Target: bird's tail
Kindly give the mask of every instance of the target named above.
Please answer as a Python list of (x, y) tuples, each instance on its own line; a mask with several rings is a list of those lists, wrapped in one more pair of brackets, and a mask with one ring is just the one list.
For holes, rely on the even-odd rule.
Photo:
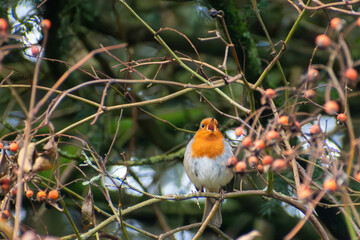
[[(205, 203), (204, 212), (202, 220), (203, 222), (207, 218), (211, 211), (215, 203), (216, 199), (212, 198), (206, 198)], [(219, 207), (215, 213), (209, 224), (219, 228), (221, 226), (222, 222), (222, 217), (220, 207)]]

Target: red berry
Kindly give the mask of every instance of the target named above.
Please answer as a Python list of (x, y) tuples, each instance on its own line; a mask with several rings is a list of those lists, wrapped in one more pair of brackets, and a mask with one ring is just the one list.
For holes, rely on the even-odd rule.
[(56, 200), (59, 196), (59, 194), (57, 190), (51, 190), (50, 192), (49, 190), (48, 197), (48, 198), (52, 200)]
[(3, 210), (0, 215), (2, 220), (8, 220), (8, 219), (10, 215), (8, 210)]
[(310, 133), (311, 135), (320, 134), (322, 132), (320, 126), (318, 125), (312, 125), (310, 129)]
[(262, 173), (264, 169), (263, 170), (263, 165), (259, 164), (258, 163), (257, 168), (260, 173)]
[(235, 167), (236, 172), (240, 173), (244, 173), (246, 169), (246, 167), (247, 167), (245, 162), (243, 161), (241, 161), (237, 163)]
[(40, 48), (37, 46), (33, 45), (32, 47), (31, 45), (31, 52), (33, 56), (38, 56), (40, 52)]
[(262, 159), (262, 164), (264, 165), (268, 165), (272, 164), (273, 160), (273, 157), (269, 155), (265, 155)]
[(43, 19), (40, 25), (43, 29), (48, 30), (50, 29), (51, 25), (51, 21), (48, 19)]
[(6, 37), (6, 33), (7, 27), (8, 26), (7, 22), (4, 18), (0, 18), (0, 37)]
[[(355, 177), (355, 178), (359, 183), (360, 181), (360, 172), (358, 172)], [(360, 18), (359, 17), (359, 19), (360, 19)]]
[(265, 93), (266, 97), (268, 97), (270, 99), (274, 98), (276, 94), (276, 93), (273, 89), (269, 88), (270, 89), (266, 89)]
[(317, 45), (321, 48), (326, 48), (330, 46), (330, 42), (331, 42), (330, 38), (326, 35), (325, 34), (321, 34), (317, 36), (315, 40), (316, 44)]
[(18, 149), (18, 144), (15, 142), (14, 142), (10, 144), (9, 149), (14, 152), (16, 152)]
[(351, 81), (356, 81), (358, 79), (358, 75), (357, 71), (353, 68), (349, 68), (345, 70), (345, 77)]
[(252, 143), (252, 139), (249, 137), (244, 137), (242, 141), (243, 146), (245, 147), (249, 147)]
[(280, 171), (285, 169), (287, 164), (286, 165), (286, 161), (283, 159), (276, 159), (272, 164), (272, 168), (276, 171)]
[(299, 190), (297, 194), (299, 199), (304, 199), (309, 197), (310, 195), (311, 197), (312, 192), (310, 187), (304, 184), (301, 184)]
[(280, 138), (280, 134), (276, 131), (274, 130), (272, 130), (268, 132), (266, 137), (268, 141), (270, 141), (274, 139), (278, 139)]
[(229, 157), (227, 161), (227, 167), (230, 167), (231, 168), (235, 166), (237, 162), (237, 158), (234, 156), (230, 157)]
[(304, 95), (305, 97), (310, 99), (315, 97), (316, 95), (316, 94), (315, 90), (311, 89), (310, 89), (306, 91), (305, 91)]
[(283, 116), (279, 117), (279, 120), (278, 120), (281, 125), (285, 126), (289, 125), (289, 120), (288, 116)]
[(260, 140), (256, 140), (254, 143), (254, 145), (256, 148), (261, 150), (265, 148), (266, 145), (264, 140), (258, 139)]
[(2, 184), (1, 187), (2, 190), (7, 191), (10, 187), (10, 185), (8, 184)]
[(330, 21), (330, 24), (331, 28), (332, 28), (337, 31), (340, 31), (343, 27), (345, 23), (346, 22), (342, 19), (336, 17), (334, 18)]
[(0, 144), (0, 149), (4, 147), (1, 141)]
[(7, 22), (4, 18), (0, 18), (0, 31), (6, 31), (7, 27)]
[(360, 27), (360, 17), (359, 17), (356, 22), (357, 22), (357, 26)]
[(290, 158), (289, 157), (294, 155), (294, 153), (293, 149), (287, 149), (289, 150), (285, 150), (283, 153), (286, 158)]
[(325, 180), (323, 184), (323, 188), (328, 191), (328, 190), (332, 191), (336, 191), (337, 189), (337, 184), (335, 180), (333, 179), (329, 179)]
[(345, 122), (347, 118), (345, 114), (344, 113), (340, 113), (339, 115), (338, 113), (337, 120), (337, 121), (341, 123), (345, 123)]
[(236, 136), (240, 136), (243, 135), (244, 131), (245, 130), (241, 127), (237, 127), (235, 130), (235, 132)]
[(6, 178), (2, 178), (0, 181), (1, 186), (3, 184), (8, 184), (9, 186), (10, 182), (10, 179), (8, 177), (4, 177)]
[(309, 68), (307, 75), (308, 80), (313, 82), (314, 81), (318, 80), (320, 75), (318, 71), (319, 70), (317, 70), (313, 68)]
[(324, 106), (325, 111), (328, 115), (332, 115), (338, 112), (339, 110), (339, 106), (337, 102), (332, 100), (328, 101), (327, 101)]
[(248, 162), (250, 166), (256, 166), (259, 162), (258, 158), (256, 156), (252, 156), (248, 158)]

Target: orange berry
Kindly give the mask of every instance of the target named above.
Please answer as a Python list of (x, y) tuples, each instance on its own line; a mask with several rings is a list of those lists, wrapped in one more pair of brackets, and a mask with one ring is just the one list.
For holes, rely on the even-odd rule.
[(259, 164), (258, 163), (257, 168), (260, 173), (262, 173), (264, 169), (263, 170), (263, 165)]
[(237, 162), (237, 158), (234, 156), (230, 157), (229, 157), (227, 161), (227, 167), (231, 168), (235, 166)]
[(342, 19), (336, 17), (334, 18), (330, 21), (330, 24), (331, 28), (332, 28), (337, 31), (340, 31), (343, 27), (345, 23), (346, 22)]
[(26, 192), (26, 196), (27, 198), (31, 198), (33, 195), (33, 191), (31, 190), (27, 190)]
[(339, 115), (338, 113), (337, 120), (337, 121), (341, 123), (345, 123), (345, 122), (347, 118), (345, 114), (344, 113), (340, 113)]
[(278, 121), (279, 121), (280, 124), (284, 126), (285, 126), (289, 125), (289, 120), (288, 116), (280, 116)]
[(14, 142), (10, 144), (9, 149), (14, 152), (16, 152), (18, 149), (18, 144), (15, 142)]
[(310, 129), (310, 133), (311, 135), (320, 134), (322, 132), (320, 126), (316, 124), (317, 125), (312, 125)]
[(304, 199), (309, 197), (310, 195), (311, 197), (312, 192), (310, 187), (304, 184), (301, 184), (299, 190), (297, 194), (299, 199)]
[(269, 88), (270, 89), (266, 89), (265, 92), (266, 97), (268, 97), (270, 99), (274, 98), (276, 94), (276, 93), (273, 89)]
[(360, 27), (360, 16), (357, 20), (357, 26)]
[(0, 18), (0, 31), (6, 31), (7, 27), (7, 22), (4, 18)]
[(345, 77), (351, 81), (356, 81), (358, 78), (358, 72), (353, 68), (347, 68), (345, 71)]
[(248, 158), (248, 162), (250, 166), (254, 166), (258, 164), (259, 162), (258, 158), (256, 156), (252, 156)]
[(320, 75), (318, 70), (315, 69), (310, 67), (307, 73), (307, 76), (308, 80), (313, 82), (314, 81), (318, 80)]
[(286, 165), (286, 161), (283, 159), (276, 159), (272, 164), (272, 168), (276, 171), (280, 171), (285, 169), (287, 164)]
[(330, 42), (331, 42), (330, 38), (326, 35), (325, 34), (321, 34), (317, 36), (315, 40), (316, 44), (317, 45), (321, 48), (326, 48), (330, 46)]
[(283, 152), (285, 157), (287, 157), (287, 158), (294, 155), (294, 153), (293, 149), (289, 149), (287, 150), (286, 150)]
[(257, 149), (261, 149), (260, 150), (265, 148), (266, 145), (264, 140), (259, 139), (258, 141), (257, 139), (254, 143), (254, 145)]
[(264, 165), (268, 165), (272, 164), (273, 160), (273, 157), (269, 155), (265, 155), (262, 159), (262, 164)]
[(237, 127), (235, 130), (235, 132), (236, 136), (240, 136), (243, 135), (244, 131), (245, 130), (241, 127)]
[(33, 56), (38, 56), (40, 52), (40, 48), (37, 46), (33, 46), (35, 45), (31, 46), (31, 52)]
[(57, 190), (51, 190), (50, 192), (49, 190), (48, 197), (48, 198), (52, 200), (56, 200), (59, 196), (59, 194)]
[(51, 21), (48, 19), (43, 19), (40, 25), (43, 29), (48, 30), (50, 29), (51, 25)]
[(0, 37), (6, 37), (6, 33), (7, 27), (8, 26), (7, 22), (4, 18), (0, 18)]
[(333, 179), (329, 179), (325, 180), (323, 184), (323, 188), (327, 191), (329, 190), (332, 191), (336, 191), (337, 189), (337, 184), (335, 180)]
[(327, 101), (324, 106), (325, 111), (328, 115), (332, 115), (339, 111), (339, 106), (337, 102), (332, 100), (328, 101)]
[(306, 91), (305, 91), (304, 95), (305, 97), (310, 99), (315, 97), (316, 95), (316, 94), (315, 90), (311, 89), (310, 89)]
[(5, 220), (9, 220), (8, 219), (10, 215), (8, 210), (3, 210), (1, 213), (1, 219)]
[(4, 147), (1, 141), (0, 144), (0, 149)]
[(245, 147), (249, 147), (252, 143), (252, 139), (249, 137), (244, 137), (242, 141), (243, 146)]
[(247, 166), (245, 162), (244, 161), (241, 161), (237, 162), (237, 163), (235, 167), (236, 172), (240, 173), (244, 173), (246, 169)]
[[(358, 172), (355, 177), (356, 180), (360, 182), (360, 172)], [(359, 19), (360, 19), (360, 18), (359, 17)]]
[(38, 201), (42, 201), (46, 199), (46, 193), (43, 191), (39, 191), (37, 194), (37, 199)]
[(271, 141), (273, 139), (278, 139), (280, 138), (280, 134), (276, 131), (274, 130), (272, 130), (268, 132), (266, 137), (268, 141)]

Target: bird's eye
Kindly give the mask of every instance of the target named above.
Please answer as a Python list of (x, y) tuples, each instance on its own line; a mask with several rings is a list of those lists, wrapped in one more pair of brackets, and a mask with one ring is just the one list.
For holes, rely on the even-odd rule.
[(201, 124), (201, 128), (204, 128), (205, 126), (205, 124)]

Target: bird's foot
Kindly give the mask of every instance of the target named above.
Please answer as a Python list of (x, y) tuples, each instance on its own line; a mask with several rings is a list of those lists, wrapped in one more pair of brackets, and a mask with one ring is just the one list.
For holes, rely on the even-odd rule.
[(220, 199), (218, 199), (222, 202), (223, 202), (225, 198), (224, 194), (225, 196), (225, 190), (221, 188), (220, 191)]

